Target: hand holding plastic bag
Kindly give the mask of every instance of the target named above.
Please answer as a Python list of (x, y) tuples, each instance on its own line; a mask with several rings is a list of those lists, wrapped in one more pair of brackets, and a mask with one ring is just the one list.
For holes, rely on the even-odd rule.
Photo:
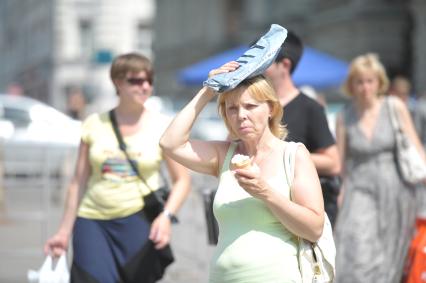
[(52, 256), (48, 255), (45, 260), (41, 267), (38, 271), (33, 270), (29, 270), (27, 275), (29, 283), (69, 283), (69, 272), (66, 259), (66, 255), (62, 254), (59, 258), (55, 266), (54, 267)]

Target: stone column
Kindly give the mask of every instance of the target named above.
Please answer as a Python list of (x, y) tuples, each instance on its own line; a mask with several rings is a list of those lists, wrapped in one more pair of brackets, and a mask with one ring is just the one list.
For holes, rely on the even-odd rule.
[(423, 0), (413, 0), (411, 6), (414, 21), (413, 42), (413, 54), (412, 58), (413, 62), (413, 81), (414, 89), (418, 95), (426, 92), (426, 52), (425, 54), (426, 46), (426, 2)]

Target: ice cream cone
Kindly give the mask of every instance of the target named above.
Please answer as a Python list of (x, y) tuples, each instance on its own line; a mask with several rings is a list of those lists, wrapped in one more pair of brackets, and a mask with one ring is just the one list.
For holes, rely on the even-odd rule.
[(233, 170), (240, 169), (246, 169), (250, 168), (251, 164), (251, 161), (249, 157), (245, 155), (237, 154), (232, 158), (231, 162), (231, 166)]

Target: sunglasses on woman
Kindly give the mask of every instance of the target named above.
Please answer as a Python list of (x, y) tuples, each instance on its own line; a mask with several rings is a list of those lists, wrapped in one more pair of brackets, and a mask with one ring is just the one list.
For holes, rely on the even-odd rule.
[(152, 84), (152, 79), (148, 78), (127, 78), (126, 81), (131, 85), (140, 85), (138, 86), (145, 84), (143, 83), (148, 82), (151, 86)]

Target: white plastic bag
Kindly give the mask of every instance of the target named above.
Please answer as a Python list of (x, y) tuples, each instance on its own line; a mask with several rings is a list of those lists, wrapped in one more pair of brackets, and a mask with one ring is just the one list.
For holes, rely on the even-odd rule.
[(27, 274), (28, 282), (31, 283), (69, 283), (69, 272), (68, 268), (65, 254), (60, 256), (55, 265), (53, 261), (52, 256), (48, 255), (45, 260), (41, 267), (38, 271), (34, 270), (29, 270)]

